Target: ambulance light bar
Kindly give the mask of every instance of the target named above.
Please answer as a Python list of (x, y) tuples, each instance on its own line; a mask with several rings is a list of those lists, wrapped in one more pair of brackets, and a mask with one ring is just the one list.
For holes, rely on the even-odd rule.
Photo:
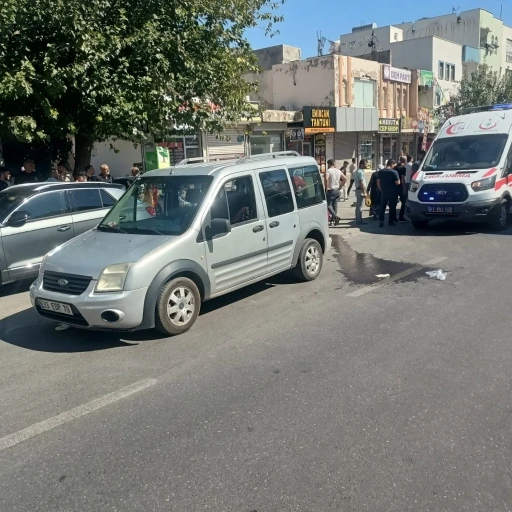
[(505, 104), (499, 104), (487, 106), (475, 107), (471, 107), (462, 109), (461, 114), (468, 114), (482, 112), (492, 111), (496, 111), (511, 110), (512, 108), (512, 103)]

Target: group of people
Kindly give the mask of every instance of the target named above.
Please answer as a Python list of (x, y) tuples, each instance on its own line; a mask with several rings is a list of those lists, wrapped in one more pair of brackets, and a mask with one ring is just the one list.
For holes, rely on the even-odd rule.
[[(417, 171), (425, 153), (421, 152), (416, 163), (412, 156), (401, 155), (398, 162), (392, 159), (386, 161), (386, 166), (380, 165), (373, 173), (367, 186), (364, 173), (367, 168), (367, 160), (361, 160), (356, 168), (356, 159), (352, 158), (352, 163), (349, 167), (349, 162), (345, 161), (341, 169), (336, 168), (334, 160), (329, 160), (325, 176), (325, 183), (330, 225), (338, 225), (341, 220), (337, 213), (338, 203), (343, 195), (343, 200), (347, 200), (353, 187), (356, 200), (354, 204), (356, 221), (358, 225), (366, 224), (363, 219), (362, 208), (366, 198), (370, 198), (370, 216), (379, 222), (380, 227), (384, 226), (386, 208), (389, 208), (388, 224), (393, 227), (398, 222), (408, 222), (405, 217), (407, 196), (412, 178)], [(397, 206), (399, 199), (401, 204), (399, 214), (397, 219)]]
[(66, 162), (62, 161), (52, 171), (52, 176), (46, 181), (83, 182), (99, 182), (112, 183), (112, 177), (108, 165), (106, 164), (101, 165), (99, 175), (96, 176), (96, 172), (93, 165), (86, 165), (83, 171), (77, 171), (71, 176), (67, 169)]
[[(36, 171), (34, 160), (30, 158), (26, 158), (20, 173), (16, 176), (12, 176), (8, 168), (4, 167), (0, 167), (0, 191), (12, 185), (16, 185), (43, 182), (85, 182), (94, 181), (99, 182), (112, 183), (112, 178), (108, 164), (101, 165), (99, 174), (97, 176), (94, 166), (90, 165), (85, 166), (84, 170), (71, 174), (68, 170), (67, 162), (61, 161), (52, 170), (51, 176), (46, 179), (42, 178)], [(138, 167), (132, 167), (131, 172), (132, 176), (137, 177), (140, 175)]]

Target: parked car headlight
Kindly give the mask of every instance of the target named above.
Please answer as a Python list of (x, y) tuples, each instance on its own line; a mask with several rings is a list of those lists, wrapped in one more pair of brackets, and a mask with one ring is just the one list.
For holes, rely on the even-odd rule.
[(127, 262), (122, 264), (116, 264), (106, 267), (102, 272), (97, 282), (95, 289), (96, 293), (118, 292), (123, 290), (125, 282), (130, 266)]
[(491, 189), (495, 187), (496, 177), (496, 173), (494, 176), (471, 183), (471, 188), (475, 191), (481, 191)]
[(410, 187), (410, 192), (415, 192), (419, 189), (420, 185), (418, 182), (412, 181)]

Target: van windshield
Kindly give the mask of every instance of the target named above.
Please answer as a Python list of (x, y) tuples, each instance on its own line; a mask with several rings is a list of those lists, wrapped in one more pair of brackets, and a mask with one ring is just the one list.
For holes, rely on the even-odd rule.
[(110, 211), (99, 225), (98, 230), (121, 233), (171, 235), (181, 235), (189, 228), (213, 180), (211, 176), (163, 176), (161, 177), (150, 177), (135, 181), (134, 183)]
[(483, 134), (481, 135), (472, 135), (442, 138), (435, 141), (426, 158), (423, 169), (424, 171), (441, 170), (458, 170), (479, 169), (493, 167), (498, 165), (506, 143), (508, 136), (507, 134)]

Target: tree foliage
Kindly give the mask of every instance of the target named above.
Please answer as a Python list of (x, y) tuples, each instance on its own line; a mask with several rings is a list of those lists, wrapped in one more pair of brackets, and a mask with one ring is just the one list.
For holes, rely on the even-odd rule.
[[(8, 132), (21, 141), (32, 142), (60, 139), (68, 134), (75, 135), (77, 159), (81, 164), (89, 157), (93, 142), (111, 137), (143, 138), (143, 128), (148, 127), (153, 134), (160, 135), (179, 125), (197, 129), (218, 130), (224, 122), (237, 120), (244, 113), (246, 96), (254, 86), (243, 78), (246, 73), (257, 71), (257, 64), (245, 35), (247, 28), (263, 25), (269, 34), (280, 19), (274, 11), (283, 0), (178, 0), (3, 0), (0, 12), (0, 136)], [(217, 105), (219, 110), (212, 110), (211, 104)]]
[(451, 96), (450, 100), (446, 104), (439, 107), (436, 112), (440, 119), (443, 119), (460, 114), (463, 109), (466, 108), (512, 102), (512, 76), (507, 73), (502, 73), (497, 71), (493, 71), (486, 67), (482, 67), (468, 77), (463, 77), (459, 85), (457, 93)]

